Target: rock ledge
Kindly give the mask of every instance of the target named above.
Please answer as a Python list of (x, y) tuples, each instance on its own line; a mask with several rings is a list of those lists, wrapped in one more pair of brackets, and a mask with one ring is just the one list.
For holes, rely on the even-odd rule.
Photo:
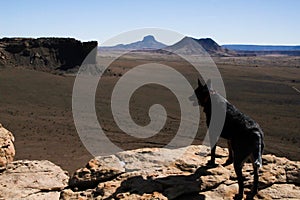
[[(198, 155), (201, 149), (206, 148), (200, 145), (198, 146), (190, 146), (186, 148), (173, 150), (153, 148), (140, 149), (122, 152), (111, 156), (97, 157), (88, 162), (86, 166), (76, 171), (70, 179), (70, 189), (66, 189), (62, 191), (60, 198), (65, 200), (74, 199), (179, 199), (232, 199), (237, 192), (238, 186), (235, 173), (232, 165), (224, 167), (221, 165), (227, 158), (227, 149), (217, 148), (218, 159), (217, 160), (218, 165), (213, 168), (208, 168), (205, 164), (209, 158)], [(255, 199), (272, 199), (276, 198), (295, 199), (300, 197), (300, 162), (291, 161), (285, 158), (280, 158), (273, 155), (263, 155), (263, 166), (260, 171), (260, 185), (259, 192)], [(243, 173), (245, 177), (246, 194), (252, 185), (252, 167), (250, 163), (246, 163), (243, 169)], [(85, 185), (88, 187), (81, 187)]]

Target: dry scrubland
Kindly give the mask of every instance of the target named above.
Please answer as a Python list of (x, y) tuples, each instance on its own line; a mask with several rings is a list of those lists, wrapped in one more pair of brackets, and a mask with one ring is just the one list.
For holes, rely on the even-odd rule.
[[(61, 166), (71, 172), (81, 167), (94, 156), (89, 154), (80, 141), (73, 122), (71, 106), (73, 84), (75, 77), (68, 75), (56, 75), (39, 71), (30, 70), (25, 67), (5, 67), (0, 70), (0, 120), (3, 125), (14, 133), (16, 139), (15, 143), (17, 154), (15, 159), (47, 159)], [(220, 57), (214, 59), (223, 77), (227, 94), (227, 98), (241, 110), (249, 115), (259, 122), (265, 133), (266, 153), (273, 153), (279, 156), (285, 156), (292, 160), (300, 160), (300, 94), (294, 88), (300, 89), (300, 57), (266, 57)], [(145, 125), (149, 122), (148, 113), (149, 106), (155, 103), (159, 103), (165, 106), (169, 116), (166, 124), (162, 131), (156, 136), (145, 140), (137, 140), (121, 132), (114, 122), (110, 110), (110, 96), (114, 85), (121, 75), (133, 67), (153, 60), (173, 67), (178, 70), (188, 78), (194, 87), (196, 84), (197, 74), (190, 65), (182, 60), (174, 60), (168, 61), (162, 56), (155, 58), (146, 57), (138, 60), (134, 55), (115, 61), (100, 81), (96, 97), (96, 107), (98, 118), (106, 133), (114, 143), (125, 149), (132, 149), (142, 147), (160, 147), (169, 142), (176, 133), (180, 119), (180, 111), (178, 102), (173, 94), (169, 90), (157, 85), (150, 85), (139, 88), (130, 100), (132, 118), (139, 124)], [(200, 144), (205, 132), (204, 116), (202, 115), (200, 127), (194, 144)]]

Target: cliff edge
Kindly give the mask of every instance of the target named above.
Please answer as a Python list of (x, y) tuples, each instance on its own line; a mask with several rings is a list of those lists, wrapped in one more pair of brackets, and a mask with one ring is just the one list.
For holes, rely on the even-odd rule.
[(0, 41), (0, 66), (21, 66), (39, 70), (43, 71), (64, 70), (80, 66), (87, 56), (90, 54), (89, 58), (85, 61), (87, 65), (88, 64), (94, 64), (96, 61), (97, 45), (96, 41), (85, 42), (81, 42), (75, 39), (71, 38), (39, 38), (35, 39), (31, 38), (2, 38)]

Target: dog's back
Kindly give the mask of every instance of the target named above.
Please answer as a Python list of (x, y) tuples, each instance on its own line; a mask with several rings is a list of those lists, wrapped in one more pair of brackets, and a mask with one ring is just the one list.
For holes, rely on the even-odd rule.
[(220, 136), (231, 141), (232, 149), (235, 154), (235, 159), (241, 159), (237, 162), (244, 162), (248, 156), (253, 156), (254, 161), (255, 165), (260, 166), (262, 165), (262, 152), (264, 147), (263, 138), (264, 137), (263, 132), (258, 123), (251, 118), (240, 111), (234, 106), (231, 103), (227, 102), (225, 123), (222, 132)]
[[(232, 145), (232, 149), (235, 153), (235, 159), (242, 157), (238, 159), (243, 159), (239, 162), (242, 162), (249, 156), (254, 152), (254, 160), (256, 164), (262, 165), (261, 157), (264, 145), (263, 140), (264, 135), (262, 130), (257, 122), (256, 122), (251, 118), (240, 111), (223, 97), (219, 93), (210, 94), (211, 98), (210, 102), (211, 101), (215, 101), (214, 105), (220, 106), (222, 107), (226, 106), (226, 116), (223, 128), (220, 136), (225, 139), (230, 140)], [(207, 125), (209, 126), (211, 115), (211, 103), (204, 105), (204, 112), (206, 113)]]

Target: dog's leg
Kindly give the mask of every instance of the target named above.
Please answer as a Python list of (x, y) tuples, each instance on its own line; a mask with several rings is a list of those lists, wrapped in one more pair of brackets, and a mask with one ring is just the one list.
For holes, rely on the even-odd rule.
[(253, 186), (251, 190), (251, 192), (249, 198), (252, 199), (257, 194), (258, 190), (258, 184), (259, 178), (258, 171), (260, 166), (261, 168), (262, 164), (262, 153), (264, 146), (263, 140), (262, 139), (260, 133), (257, 133), (257, 139), (255, 143), (255, 147), (251, 157), (252, 157), (252, 163), (254, 171)]
[(227, 140), (229, 155), (229, 156), (225, 163), (222, 165), (225, 166), (229, 165), (233, 163), (233, 152), (231, 142), (230, 140)]
[(253, 185), (251, 192), (251, 196), (252, 198), (257, 194), (258, 190), (258, 182), (259, 178), (258, 171), (259, 167), (254, 164), (253, 166), (254, 170), (254, 174)]
[(216, 151), (216, 145), (212, 147), (211, 152), (211, 158), (208, 162), (207, 165), (211, 166), (215, 165)]
[(238, 181), (239, 191), (237, 195), (236, 194), (235, 199), (239, 200), (243, 198), (244, 188), (243, 180), (242, 169), (242, 162), (238, 161), (235, 160), (234, 163), (234, 167), (237, 177)]
[(258, 167), (261, 167), (262, 165), (262, 157), (263, 145), (264, 145), (261, 137), (260, 132), (256, 132), (255, 135), (256, 136), (255, 145), (253, 153), (254, 163), (252, 163)]

